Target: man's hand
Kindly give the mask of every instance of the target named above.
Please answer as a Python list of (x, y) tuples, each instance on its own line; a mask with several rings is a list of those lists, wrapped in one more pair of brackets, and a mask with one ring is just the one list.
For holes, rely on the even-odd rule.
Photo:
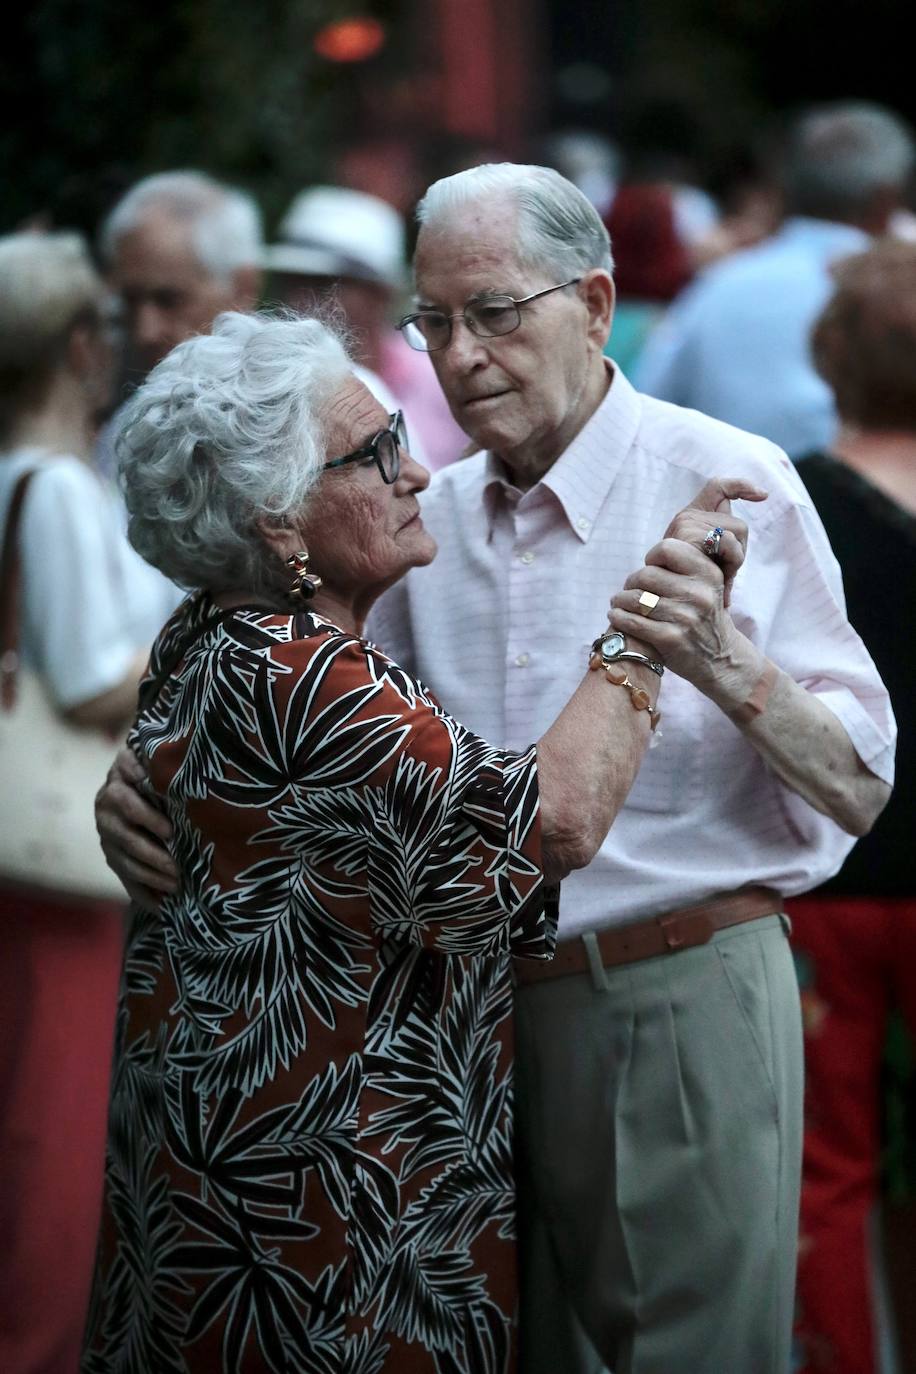
[(165, 816), (142, 796), (139, 789), (146, 780), (145, 770), (129, 749), (123, 747), (117, 754), (104, 785), (97, 794), (95, 806), (96, 823), (106, 861), (119, 878), (133, 901), (144, 908), (157, 910), (163, 896), (175, 892), (178, 885), (177, 869), (165, 846), (171, 835), (171, 825)]
[[(673, 518), (662, 540), (647, 552), (645, 566), (627, 578), (624, 589), (612, 599), (611, 623), (615, 628), (652, 646), (665, 665), (706, 692), (736, 668), (734, 658), (738, 634), (727, 611), (733, 579), (744, 561), (748, 534), (746, 523), (731, 514), (731, 499), (766, 500), (766, 492), (738, 478), (708, 480), (692, 502)], [(718, 525), (723, 531), (716, 560), (701, 551), (708, 531)], [(642, 592), (651, 592), (660, 598), (648, 617), (639, 612), (639, 597)]]
[(761, 501), (766, 499), (767, 492), (741, 479), (716, 478), (708, 480), (689, 504), (672, 519), (664, 534), (664, 539), (678, 539), (691, 544), (702, 551), (706, 535), (718, 526), (722, 531), (719, 549), (715, 559), (722, 571), (724, 579), (724, 606), (729, 607), (733, 581), (745, 558), (748, 538), (748, 528), (745, 522), (731, 513), (731, 499)]

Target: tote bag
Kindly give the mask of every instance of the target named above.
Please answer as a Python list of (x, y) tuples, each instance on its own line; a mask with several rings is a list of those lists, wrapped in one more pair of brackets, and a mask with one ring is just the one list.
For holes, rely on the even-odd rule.
[(71, 726), (59, 713), (39, 675), (23, 665), (19, 657), (20, 566), (18, 542), (19, 518), (32, 472), (24, 473), (17, 483), (9, 507), (0, 560), (0, 879), (77, 898), (128, 901), (123, 887), (105, 863), (94, 824), (94, 798), (105, 777), (121, 740), (99, 731)]

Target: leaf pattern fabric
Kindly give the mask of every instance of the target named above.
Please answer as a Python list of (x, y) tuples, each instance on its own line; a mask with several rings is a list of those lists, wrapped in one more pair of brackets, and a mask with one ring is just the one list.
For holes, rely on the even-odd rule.
[(556, 893), (542, 879), (535, 750), (520, 755), (492, 748), (448, 717), (428, 691), (372, 646), (311, 615), (278, 616), (254, 609), (224, 613), (202, 594), (186, 600), (155, 645), (132, 741), (172, 822), (181, 886), (157, 914), (135, 914), (122, 979), (99, 1262), (83, 1361), (83, 1374), (299, 1371), (305, 1374), (505, 1374), (514, 1364), (515, 1261), (512, 1165), (510, 956), (550, 957), (556, 935)]

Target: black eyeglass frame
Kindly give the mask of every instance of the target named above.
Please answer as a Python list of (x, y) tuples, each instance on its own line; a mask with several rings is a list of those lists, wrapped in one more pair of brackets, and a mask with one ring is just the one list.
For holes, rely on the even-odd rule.
[[(397, 481), (400, 470), (400, 450), (408, 446), (407, 430), (402, 410), (389, 415), (389, 427), (380, 431), (365, 446), (351, 453), (324, 463), (321, 471), (337, 468), (372, 457), (385, 484), (392, 485)], [(393, 440), (392, 476), (387, 475), (378, 447), (386, 438)]]
[[(402, 333), (409, 344), (411, 339), (404, 331), (418, 320), (433, 315), (438, 316), (448, 324), (448, 333), (443, 343), (431, 347), (419, 348), (412, 344), (415, 350), (427, 352), (440, 351), (450, 344), (452, 337), (452, 321), (462, 317), (466, 327), (478, 337), (504, 337), (518, 329), (522, 321), (520, 307), (533, 301), (580, 282), (583, 278), (580, 276), (532, 293), (522, 298), (515, 298), (507, 294), (485, 295), (468, 302), (461, 311), (448, 315), (438, 310), (420, 310), (403, 317), (396, 326)], [(516, 312), (516, 321), (509, 329), (490, 333), (475, 327), (467, 312), (471, 305), (491, 306), (495, 303), (511, 303)]]

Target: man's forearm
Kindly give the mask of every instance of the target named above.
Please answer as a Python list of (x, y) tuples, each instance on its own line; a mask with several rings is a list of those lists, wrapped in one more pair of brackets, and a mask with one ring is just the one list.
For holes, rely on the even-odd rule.
[[(736, 634), (730, 647), (728, 661), (709, 682), (699, 687), (744, 733), (776, 776), (818, 811), (832, 819), (847, 832), (861, 837), (869, 831), (891, 793), (888, 785), (869, 770), (858, 755), (840, 720), (821, 702), (778, 668), (767, 675), (768, 660), (744, 635)], [(760, 686), (763, 681), (765, 696), (761, 710)]]

